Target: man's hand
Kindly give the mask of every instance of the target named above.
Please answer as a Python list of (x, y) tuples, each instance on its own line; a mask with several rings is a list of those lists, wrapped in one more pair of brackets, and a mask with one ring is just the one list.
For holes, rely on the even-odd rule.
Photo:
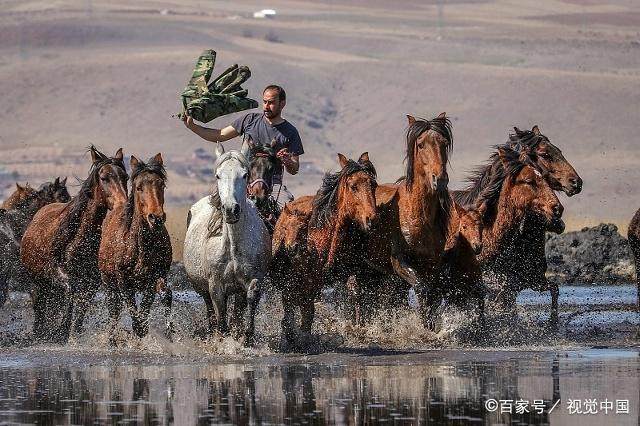
[(299, 168), (298, 155), (293, 155), (289, 152), (287, 148), (283, 148), (277, 152), (276, 156), (281, 160), (286, 169), (289, 174), (293, 175), (297, 174)]
[(192, 117), (190, 116), (185, 112), (183, 115), (183, 122), (187, 128), (193, 131), (194, 131), (197, 126), (197, 124), (195, 124)]

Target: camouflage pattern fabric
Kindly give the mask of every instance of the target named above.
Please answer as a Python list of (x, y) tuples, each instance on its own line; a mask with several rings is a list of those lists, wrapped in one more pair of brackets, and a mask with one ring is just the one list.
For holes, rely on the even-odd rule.
[(258, 103), (254, 100), (247, 97), (248, 91), (240, 86), (251, 77), (251, 73), (248, 67), (235, 64), (226, 70), (211, 82), (209, 82), (215, 64), (216, 54), (215, 50), (205, 50), (198, 59), (190, 80), (181, 95), (183, 107), (183, 112), (177, 115), (181, 119), (184, 112), (200, 122), (206, 123), (218, 117), (229, 114), (258, 107)]

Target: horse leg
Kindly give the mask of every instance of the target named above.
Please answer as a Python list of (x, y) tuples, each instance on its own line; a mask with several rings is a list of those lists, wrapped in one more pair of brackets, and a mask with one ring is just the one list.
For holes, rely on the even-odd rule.
[(219, 332), (223, 335), (227, 335), (229, 331), (228, 323), (227, 318), (227, 296), (224, 291), (220, 286), (216, 286), (212, 295), (212, 299), (213, 305), (217, 319), (217, 327)]
[(557, 332), (558, 330), (559, 315), (558, 308), (559, 292), (559, 288), (558, 284), (556, 280), (552, 280), (549, 284), (549, 287), (551, 295), (551, 308), (549, 326), (553, 332)]
[(165, 307), (164, 311), (165, 315), (165, 335), (170, 341), (174, 332), (174, 328), (172, 320), (172, 290), (167, 286), (164, 278), (158, 278), (156, 285), (156, 290), (160, 296), (160, 300), (161, 304)]
[(124, 296), (128, 311), (132, 321), (132, 329), (136, 335), (140, 336), (140, 325), (138, 311), (136, 304), (135, 295), (135, 290), (131, 290), (131, 287), (125, 284), (122, 288), (126, 288)]
[(35, 283), (31, 293), (34, 312), (33, 335), (35, 340), (46, 340), (51, 335), (45, 331), (45, 322), (47, 318), (47, 300), (49, 296), (46, 290), (46, 283), (40, 280)]
[(245, 339), (244, 346), (253, 346), (254, 342), (255, 324), (255, 319), (257, 308), (260, 298), (260, 285), (258, 279), (252, 279), (249, 284), (245, 300), (245, 306), (248, 302), (249, 311), (245, 331)]
[(314, 299), (309, 299), (311, 300), (306, 300), (302, 303), (301, 308), (301, 329), (304, 333), (311, 334), (315, 313), (315, 308)]
[(112, 346), (116, 346), (115, 332), (119, 321), (121, 311), (122, 303), (121, 296), (118, 290), (109, 289), (106, 293), (108, 309), (110, 318), (109, 325), (109, 341)]
[(146, 336), (148, 332), (149, 326), (149, 318), (150, 310), (155, 298), (155, 290), (152, 286), (148, 286), (145, 290), (143, 294), (142, 300), (138, 312), (138, 325), (137, 330), (135, 330), (138, 337), (142, 338)]
[(436, 282), (432, 282), (430, 283), (424, 283), (416, 288), (416, 293), (418, 297), (420, 316), (424, 327), (433, 332), (437, 332), (437, 311), (443, 301), (443, 297), (436, 288)]
[(86, 313), (97, 292), (100, 287), (100, 278), (94, 278), (93, 279), (89, 278), (84, 281), (83, 279), (83, 284), (79, 291), (76, 292), (77, 296), (76, 301), (74, 329), (77, 334), (84, 332), (84, 326), (83, 324)]
[(239, 340), (245, 329), (244, 318), (245, 311), (247, 307), (247, 299), (246, 294), (242, 293), (236, 293), (234, 297), (233, 307), (231, 316), (230, 325), (232, 332), (233, 337)]
[(282, 292), (282, 302), (284, 314), (281, 323), (282, 334), (281, 339), (281, 350), (288, 351), (292, 347), (290, 346), (295, 340), (296, 335), (295, 330), (295, 305), (293, 301), (291, 293)]

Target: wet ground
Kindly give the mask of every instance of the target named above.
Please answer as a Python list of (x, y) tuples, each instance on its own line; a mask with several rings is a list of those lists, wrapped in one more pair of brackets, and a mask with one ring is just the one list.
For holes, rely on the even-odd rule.
[[(127, 355), (99, 356), (43, 351), (16, 351), (0, 360), (0, 423), (81, 424), (173, 423), (178, 424), (365, 424), (524, 424), (637, 425), (640, 359), (638, 350), (615, 350), (591, 349), (575, 351), (449, 351), (330, 353), (312, 356), (271, 356), (239, 361), (185, 362), (172, 358)], [(580, 413), (571, 411), (571, 401), (580, 401)]]
[(518, 317), (505, 317), (489, 312), (486, 328), (479, 330), (473, 316), (463, 311), (445, 311), (442, 331), (436, 334), (423, 330), (412, 309), (377, 318), (364, 328), (353, 327), (327, 304), (317, 304), (315, 355), (284, 355), (275, 351), (281, 313), (276, 298), (262, 300), (257, 321), (257, 346), (248, 350), (229, 337), (204, 337), (204, 308), (201, 299), (191, 292), (176, 292), (173, 317), (177, 332), (171, 342), (162, 335), (163, 315), (160, 306), (153, 308), (150, 334), (142, 340), (130, 335), (130, 321), (124, 314), (117, 335), (118, 347), (110, 347), (104, 303), (99, 297), (87, 319), (87, 332), (73, 336), (66, 346), (40, 344), (29, 339), (32, 318), (29, 297), (23, 293), (14, 293), (0, 312), (0, 423), (81, 424), (173, 423), (178, 424), (375, 424), (524, 424), (637, 425), (639, 420), (640, 358), (638, 339), (640, 317), (635, 310), (636, 286), (561, 287), (560, 331), (553, 333), (547, 327), (549, 296), (527, 291), (520, 293)]

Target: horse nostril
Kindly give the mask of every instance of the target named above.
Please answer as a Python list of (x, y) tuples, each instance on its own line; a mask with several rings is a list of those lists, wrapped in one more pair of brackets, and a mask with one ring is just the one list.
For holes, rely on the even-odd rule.
[(562, 216), (563, 210), (563, 206), (560, 204), (558, 204), (554, 206), (553, 209), (554, 216), (558, 217), (558, 218)]
[(240, 208), (239, 204), (234, 204), (234, 206), (232, 208), (232, 214), (236, 216), (240, 214)]

